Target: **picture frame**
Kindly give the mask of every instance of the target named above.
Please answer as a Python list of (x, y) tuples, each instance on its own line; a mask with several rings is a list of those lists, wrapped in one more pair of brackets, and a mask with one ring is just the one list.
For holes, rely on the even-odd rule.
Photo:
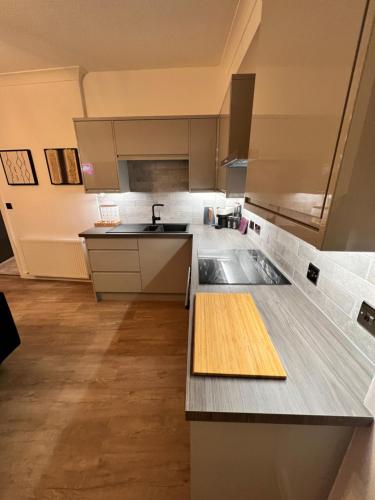
[(48, 170), (51, 184), (54, 185), (82, 185), (82, 176), (77, 148), (45, 148), (44, 152)]
[(13, 149), (11, 150), (0, 150), (0, 158), (7, 181), (8, 185), (15, 186), (39, 185), (38, 180), (32, 156), (31, 149)]

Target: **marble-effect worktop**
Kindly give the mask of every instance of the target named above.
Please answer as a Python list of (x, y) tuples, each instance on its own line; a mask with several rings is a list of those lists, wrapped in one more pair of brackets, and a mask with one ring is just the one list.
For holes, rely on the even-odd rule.
[[(280, 286), (268, 285), (199, 285), (197, 251), (211, 248), (222, 249), (255, 248), (248, 238), (237, 231), (229, 229), (218, 230), (208, 226), (190, 226), (193, 237), (190, 320), (189, 325), (189, 345), (187, 365), (186, 416), (188, 420), (225, 421), (362, 426), (371, 424), (372, 416), (363, 403), (375, 371), (375, 367), (339, 329), (293, 284)], [(191, 364), (193, 349), (194, 295), (198, 292), (247, 292), (251, 293), (287, 372), (287, 380), (270, 380), (201, 376), (192, 375)]]

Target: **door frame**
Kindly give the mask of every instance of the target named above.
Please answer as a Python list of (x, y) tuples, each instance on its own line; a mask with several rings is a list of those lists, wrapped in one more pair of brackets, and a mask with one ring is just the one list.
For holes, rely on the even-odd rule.
[(16, 243), (16, 239), (14, 233), (10, 220), (8, 212), (3, 201), (3, 197), (0, 191), (0, 209), (1, 213), (8, 236), (17, 266), (21, 278), (25, 278), (25, 274), (23, 271), (24, 267), (23, 266), (23, 261), (21, 256), (22, 254), (18, 247)]

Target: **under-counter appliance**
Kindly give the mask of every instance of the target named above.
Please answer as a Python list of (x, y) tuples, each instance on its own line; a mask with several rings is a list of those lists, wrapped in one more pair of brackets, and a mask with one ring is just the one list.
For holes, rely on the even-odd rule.
[(278, 285), (291, 284), (288, 280), (261, 251), (252, 249), (247, 250), (243, 249), (239, 250), (206, 250), (202, 249), (198, 253), (199, 279), (199, 284), (222, 285)]

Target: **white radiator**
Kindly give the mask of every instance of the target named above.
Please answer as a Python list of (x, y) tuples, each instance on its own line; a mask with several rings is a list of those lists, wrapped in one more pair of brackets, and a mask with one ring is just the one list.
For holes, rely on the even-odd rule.
[(20, 241), (23, 253), (27, 273), (37, 277), (71, 278), (78, 279), (86, 279), (89, 277), (88, 272), (83, 244), (81, 240), (75, 239), (22, 239)]

